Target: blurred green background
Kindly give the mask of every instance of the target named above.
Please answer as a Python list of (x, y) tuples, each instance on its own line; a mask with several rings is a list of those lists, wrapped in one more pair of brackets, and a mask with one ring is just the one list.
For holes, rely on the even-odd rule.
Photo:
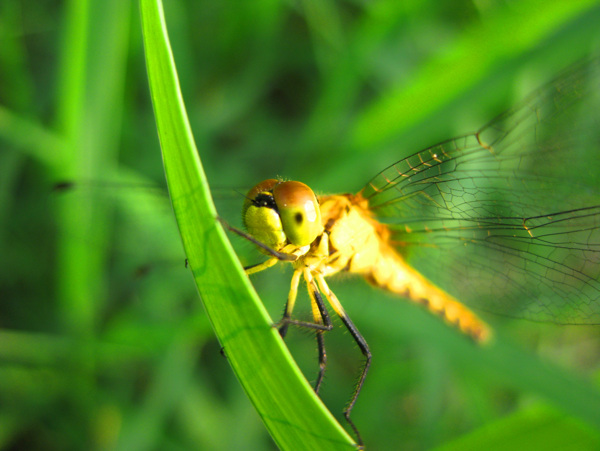
[[(162, 164), (146, 78), (137, 3), (120, 0), (23, 1), (5, 0), (0, 5), (0, 188), (0, 446), (4, 449), (271, 449), (275, 448), (223, 357), (188, 272), (168, 201), (153, 188), (164, 186)], [(236, 224), (241, 196), (228, 197), (272, 176), (303, 180), (319, 192), (354, 192), (383, 167), (443, 139), (472, 131), (569, 64), (600, 49), (600, 5), (596, 2), (530, 1), (252, 1), (180, 1), (165, 1), (166, 18), (185, 100), (199, 150), (223, 217)], [(499, 347), (480, 351), (426, 313), (355, 280), (332, 281), (332, 286), (373, 350), (373, 369), (352, 415), (370, 449), (473, 449), (496, 444), (498, 449), (599, 448), (599, 399), (600, 335), (598, 327), (559, 327), (515, 321), (499, 326)], [(330, 365), (321, 396), (338, 418), (352, 390), (361, 355), (341, 327), (327, 335)], [(274, 269), (252, 278), (273, 318), (280, 318), (291, 272)], [(293, 329), (287, 342), (310, 381), (316, 376), (316, 347), (311, 333)], [(247, 243), (235, 241), (245, 265), (259, 258)], [(55, 182), (77, 180), (77, 188), (66, 193), (52, 191)]]

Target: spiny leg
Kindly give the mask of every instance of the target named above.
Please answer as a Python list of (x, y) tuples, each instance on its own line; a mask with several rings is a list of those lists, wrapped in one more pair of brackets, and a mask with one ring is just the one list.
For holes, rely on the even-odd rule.
[[(319, 373), (315, 385), (315, 392), (318, 393), (323, 380), (326, 367), (326, 355), (323, 336), (323, 332), (333, 329), (332, 323), (318, 288), (313, 279), (308, 268), (302, 269), (296, 269), (293, 274), (288, 298), (282, 319), (279, 324), (279, 332), (282, 338), (284, 338), (290, 324), (316, 329), (316, 335), (318, 347), (319, 359)], [(291, 319), (292, 312), (296, 301), (300, 277), (303, 273), (308, 289), (314, 321), (314, 323), (310, 323)]]
[(261, 263), (245, 267), (244, 268), (245, 271), (247, 275), (251, 275), (269, 268), (273, 266), (279, 262), (279, 259), (276, 257), (272, 257), (267, 260)]
[(363, 444), (360, 434), (356, 426), (350, 418), (351, 412), (357, 400), (367, 375), (371, 362), (371, 353), (367, 343), (356, 327), (348, 316), (341, 316), (342, 321), (356, 342), (365, 358), (364, 366), (363, 366), (361, 374), (357, 383), (351, 400), (344, 410), (344, 416), (352, 428), (357, 438), (358, 444), (362, 446)]
[[(291, 317), (297, 296), (297, 292), (300, 278), (303, 273), (303, 269), (296, 269), (292, 277), (291, 285), (286, 305), (282, 319), (276, 325), (282, 338), (284, 338), (287, 332), (289, 324), (293, 325), (315, 329), (321, 331), (328, 331), (332, 329), (332, 326), (328, 316), (325, 324), (308, 322), (291, 319)], [(317, 291), (317, 287), (311, 277), (310, 282), (307, 282), (310, 288), (311, 281), (314, 288), (312, 291)], [(311, 290), (309, 287), (309, 294), (311, 294)], [(327, 315), (326, 310), (325, 313)]]
[(296, 269), (293, 274), (291, 281), (291, 285), (283, 315), (283, 316), (280, 322), (279, 332), (281, 337), (285, 338), (289, 324), (291, 319), (291, 315), (294, 308), (301, 274), (301, 271)]
[[(315, 323), (324, 323), (327, 328), (326, 330), (330, 330), (333, 328), (330, 317), (317, 286), (314, 281), (307, 267), (304, 274), (311, 301), (311, 305), (313, 316)], [(323, 330), (316, 330), (316, 336), (318, 348), (319, 362), (319, 373), (315, 385), (315, 392), (318, 393), (324, 377), (327, 363), (327, 358), (324, 340)]]
[(361, 448), (363, 444), (362, 439), (357, 428), (350, 418), (351, 412), (357, 400), (365, 380), (371, 364), (371, 353), (368, 344), (345, 312), (336, 296), (329, 288), (324, 278), (321, 274), (315, 274), (315, 278), (321, 291), (325, 296), (344, 324), (354, 339), (365, 358), (364, 364), (351, 399), (344, 411), (344, 416), (356, 435), (357, 441)]
[(284, 252), (280, 252), (259, 241), (251, 235), (244, 231), (230, 225), (223, 219), (219, 217), (215, 218), (221, 223), (223, 227), (236, 234), (242, 237), (260, 247), (280, 261), (297, 261), (298, 256)]
[(314, 390), (318, 395), (324, 377), (327, 364), (327, 358), (325, 345), (323, 331), (316, 331), (316, 336), (318, 348), (319, 367), (319, 371), (315, 385)]

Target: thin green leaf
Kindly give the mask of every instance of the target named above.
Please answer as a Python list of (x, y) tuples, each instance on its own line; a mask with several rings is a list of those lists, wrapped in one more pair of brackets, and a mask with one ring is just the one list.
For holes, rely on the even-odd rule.
[(586, 450), (597, 450), (600, 443), (600, 436), (594, 431), (571, 418), (547, 408), (537, 406), (526, 410), (517, 411), (513, 414), (494, 422), (486, 425), (437, 449), (437, 451), (446, 451), (459, 450), (464, 451), (485, 449), (491, 451), (513, 449), (535, 449)]
[(301, 374), (272, 324), (270, 319), (244, 273), (216, 218), (217, 214), (209, 194), (209, 190), (194, 142), (184, 106), (167, 34), (161, 1), (157, 0), (141, 0), (142, 22), (148, 73), (156, 120), (170, 194), (187, 257), (207, 312), (229, 362), (278, 446), (283, 449), (336, 449), (349, 448), (353, 445), (350, 437), (325, 408)]

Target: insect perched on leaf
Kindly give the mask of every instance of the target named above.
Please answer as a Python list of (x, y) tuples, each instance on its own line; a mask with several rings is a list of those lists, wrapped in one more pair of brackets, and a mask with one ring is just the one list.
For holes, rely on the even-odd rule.
[[(356, 194), (316, 196), (309, 187), (300, 182), (268, 179), (249, 190), (243, 208), (243, 220), (248, 233), (231, 229), (254, 242), (270, 259), (246, 269), (248, 275), (268, 268), (280, 261), (292, 263), (294, 270), (283, 318), (278, 325), (282, 337), (291, 323), (316, 329), (320, 367), (314, 390), (319, 391), (325, 370), (324, 332), (333, 329), (323, 296), (348, 329), (366, 358), (358, 382), (344, 414), (362, 445), (361, 437), (350, 416), (371, 364), (371, 353), (366, 342), (326, 282), (327, 277), (343, 271), (363, 276), (369, 282), (421, 305), (480, 344), (490, 339), (490, 329), (472, 309), (531, 320), (564, 324), (600, 324), (600, 151), (598, 134), (600, 119), (586, 103), (600, 94), (598, 60), (577, 64), (511, 110), (502, 114), (475, 133), (442, 142), (399, 161), (377, 174)], [(312, 324), (291, 318), (301, 278), (307, 286), (314, 320)]]

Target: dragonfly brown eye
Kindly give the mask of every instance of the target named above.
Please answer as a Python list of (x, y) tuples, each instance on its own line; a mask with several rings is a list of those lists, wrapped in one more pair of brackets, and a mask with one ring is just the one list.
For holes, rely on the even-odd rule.
[[(246, 196), (247, 202), (251, 202), (251, 201), (255, 200), (260, 193), (265, 193), (269, 192), (272, 193), (273, 187), (281, 182), (275, 179), (268, 179), (259, 183), (249, 190)], [(243, 206), (246, 207), (246, 204)]]
[(289, 242), (298, 246), (304, 246), (313, 242), (323, 231), (323, 227), (321, 221), (321, 216), (317, 200), (312, 190), (306, 185), (300, 182), (292, 181), (278, 183), (273, 189), (273, 194), (280, 216), (284, 231)]

